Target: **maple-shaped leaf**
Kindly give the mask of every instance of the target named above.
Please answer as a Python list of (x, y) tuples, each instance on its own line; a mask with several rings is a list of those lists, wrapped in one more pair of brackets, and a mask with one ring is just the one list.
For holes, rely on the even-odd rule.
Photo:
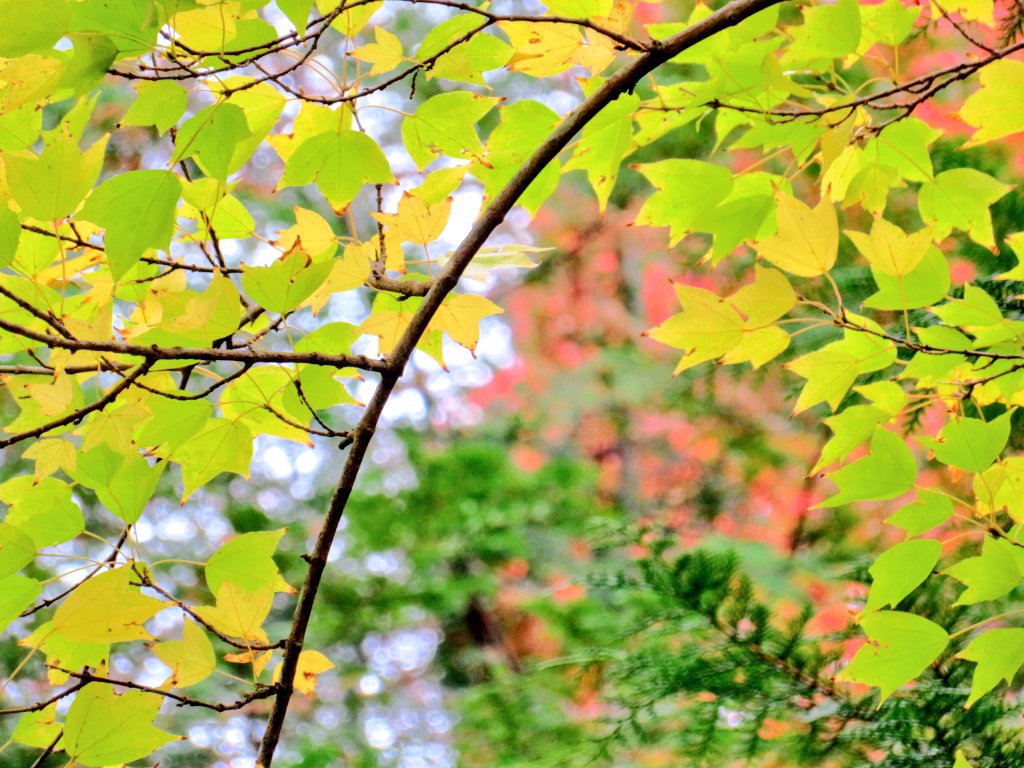
[(106, 229), (105, 246), (108, 262), (115, 278), (121, 278), (151, 247), (167, 251), (174, 231), (178, 202), (182, 189), (180, 181), (173, 172), (160, 170), (142, 170), (115, 175), (92, 191), (84, 207), (77, 217), (98, 224)]
[(479, 326), (482, 318), (503, 313), (504, 310), (485, 297), (475, 294), (450, 294), (446, 298), (429, 325), (429, 330), (437, 332), (446, 332), (452, 340), (472, 351), (476, 348), (480, 333)]
[(1024, 62), (1006, 58), (992, 62), (980, 70), (980, 90), (967, 98), (959, 112), (960, 118), (977, 129), (966, 146), (974, 146), (1001, 138), (1024, 130), (1024, 90), (1020, 87), (1024, 79)]
[(910, 490), (917, 478), (917, 465), (913, 455), (901, 437), (880, 427), (875, 430), (868, 455), (828, 475), (839, 488), (839, 492), (819, 504), (814, 508), (833, 507), (854, 501), (893, 499)]
[(317, 261), (325, 260), (334, 254), (337, 244), (337, 237), (328, 222), (314, 211), (297, 206), (293, 209), (297, 222), (292, 226), (280, 231), (273, 245), (285, 252), (291, 251), (299, 243), (302, 251)]
[(29, 154), (10, 154), (5, 157), (8, 189), (11, 195), (25, 213), (42, 221), (53, 221), (70, 215), (82, 200), (96, 181), (102, 165), (106, 143), (103, 138), (83, 153), (75, 141), (60, 134), (37, 157)]
[(253, 449), (253, 438), (250, 429), (239, 420), (231, 420), (220, 418), (211, 418), (204, 428), (172, 453), (170, 457), (181, 465), (184, 484), (183, 503), (195, 491), (221, 472), (227, 471), (242, 475), (248, 475)]
[(864, 610), (868, 612), (887, 606), (895, 607), (901, 600), (917, 588), (932, 572), (940, 556), (942, 545), (941, 541), (926, 539), (914, 539), (897, 544), (878, 556), (869, 571), (872, 577), (872, 584)]
[(241, 280), (246, 293), (261, 306), (270, 311), (283, 314), (296, 310), (323, 283), (332, 269), (333, 263), (328, 260), (313, 262), (304, 250), (300, 249), (301, 240), (296, 240), (292, 250), (285, 254), (271, 265), (264, 267), (245, 267)]
[(653, 339), (685, 351), (683, 356), (676, 368), (675, 375), (700, 363), (719, 358), (742, 342), (744, 321), (738, 311), (728, 302), (710, 291), (695, 287), (677, 284), (673, 287), (684, 310), (644, 334)]
[[(335, 665), (321, 653), (317, 651), (303, 651), (299, 656), (293, 683), (296, 690), (308, 696), (312, 696), (315, 691), (317, 680), (317, 676), (335, 667)], [(279, 682), (283, 663), (274, 669), (273, 682)]]
[(415, 195), (405, 192), (399, 202), (396, 214), (378, 213), (370, 214), (378, 221), (388, 227), (389, 241), (402, 242), (410, 242), (426, 245), (438, 239), (448, 223), (453, 198), (448, 197), (431, 205)]
[(956, 168), (939, 173), (933, 181), (925, 182), (918, 194), (918, 207), (923, 220), (934, 225), (936, 239), (944, 238), (955, 228), (965, 232), (977, 243), (992, 248), (995, 244), (989, 207), (1011, 191), (1012, 187), (986, 174), (971, 168)]
[(776, 195), (776, 215), (778, 226), (776, 234), (768, 239), (758, 241), (755, 245), (758, 254), (786, 272), (803, 277), (813, 277), (822, 275), (832, 269), (837, 257), (839, 238), (838, 221), (833, 204), (827, 200), (823, 200), (813, 209), (794, 197), (779, 191)]
[(188, 687), (204, 680), (212, 674), (216, 667), (216, 659), (213, 648), (206, 631), (193, 621), (185, 620), (183, 627), (183, 635), (181, 640), (164, 641), (150, 646), (153, 654), (171, 669), (171, 674), (163, 685), (178, 688)]
[(79, 643), (109, 643), (152, 638), (142, 625), (169, 604), (142, 594), (138, 586), (131, 584), (139, 579), (132, 567), (124, 566), (105, 571), (88, 579), (61, 603), (52, 620), (52, 630), (67, 640)]
[(964, 584), (967, 588), (953, 605), (969, 605), (984, 601), (996, 599), (1008, 593), (1019, 585), (1024, 578), (1021, 571), (1024, 564), (1024, 556), (1016, 554), (1014, 545), (1006, 541), (986, 535), (980, 555), (961, 560), (946, 568), (943, 573), (956, 579)]
[(1024, 663), (1024, 629), (1016, 628), (999, 628), (989, 630), (973, 638), (971, 642), (957, 657), (977, 663), (972, 680), (971, 691), (965, 706), (969, 708), (981, 697), (1001, 682), (1011, 683), (1020, 668)]
[(882, 702), (897, 689), (918, 675), (942, 653), (949, 641), (949, 636), (941, 627), (925, 618), (913, 614), (895, 611), (881, 611), (864, 617), (859, 621), (870, 641), (862, 646), (836, 679), (867, 684), (880, 688)]
[(401, 132), (406, 149), (415, 162), (418, 168), (422, 169), (441, 154), (462, 159), (480, 158), (483, 148), (474, 125), (498, 103), (498, 99), (480, 96), (466, 91), (437, 94), (421, 104), (413, 115), (405, 118), (402, 124)]
[(398, 66), (404, 59), (402, 42), (398, 37), (382, 26), (375, 26), (374, 31), (374, 43), (367, 43), (349, 52), (349, 56), (373, 65), (368, 74), (372, 76), (387, 72)]
[(65, 719), (62, 746), (71, 760), (91, 768), (101, 768), (117, 763), (128, 763), (149, 755), (163, 745), (180, 738), (157, 728), (152, 724), (163, 702), (163, 697), (158, 694), (131, 689), (118, 696), (110, 685), (92, 683), (77, 693)]
[(360, 132), (348, 130), (322, 132), (305, 140), (289, 155), (279, 187), (300, 186), (315, 182), (333, 209), (339, 213), (345, 210), (364, 184), (381, 184), (395, 182), (387, 159), (380, 147), (372, 138)]
[(983, 472), (997, 459), (1006, 445), (1010, 435), (1012, 412), (1007, 412), (1001, 417), (988, 421), (966, 417), (954, 418), (943, 427), (936, 439), (922, 437), (918, 439), (933, 451), (936, 459), (942, 463), (972, 472)]
[(272, 557), (286, 529), (280, 529), (276, 531), (254, 532), (239, 535), (219, 548), (210, 558), (205, 568), (205, 579), (212, 593), (217, 594), (224, 582), (231, 582), (243, 589), (254, 592), (269, 587), (276, 591), (295, 593), (293, 589), (283, 580)]
[(254, 591), (249, 591), (229, 581), (224, 581), (216, 594), (216, 606), (203, 606), (193, 609), (200, 617), (221, 632), (232, 637), (261, 642), (266, 642), (267, 638), (262, 626), (269, 613), (275, 592), (271, 585)]

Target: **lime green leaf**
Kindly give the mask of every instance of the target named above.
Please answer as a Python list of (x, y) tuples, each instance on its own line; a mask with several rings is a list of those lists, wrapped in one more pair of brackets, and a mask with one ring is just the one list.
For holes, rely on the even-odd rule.
[(114, 278), (120, 278), (140, 259), (148, 248), (168, 250), (174, 229), (178, 201), (182, 188), (177, 176), (170, 171), (154, 170), (144, 170), (119, 174), (106, 181), (93, 191), (78, 217), (106, 228), (106, 252)]
[(898, 688), (918, 675), (942, 653), (950, 639), (945, 630), (925, 618), (908, 613), (893, 611), (882, 611), (865, 616), (860, 622), (870, 641), (863, 646), (836, 679), (863, 683), (880, 688), (882, 702)]
[(190, 400), (186, 401), (161, 399), (152, 418), (144, 422), (135, 435), (140, 446), (151, 446), (164, 445), (173, 450), (201, 430), (212, 415), (212, 404), (204, 399)]
[(175, 140), (175, 151), (171, 161), (175, 163), (183, 159), (194, 157), (203, 169), (209, 175), (222, 181), (226, 180), (235, 150), (238, 144), (252, 135), (244, 111), (236, 104), (219, 102), (200, 111), (182, 125)]
[(781, 62), (785, 68), (792, 68), (822, 60), (841, 57), (855, 52), (860, 42), (861, 22), (858, 3), (854, 0), (841, 0), (833, 5), (823, 5), (803, 8), (804, 25), (787, 28), (793, 37), (793, 42), (785, 51)]
[(58, 135), (39, 157), (26, 154), (13, 154), (6, 157), (7, 178), (11, 194), (25, 214), (41, 220), (52, 221), (64, 218), (73, 212), (97, 179), (102, 165), (106, 142), (105, 138), (95, 142), (89, 150), (82, 152), (75, 141)]
[(1017, 558), (1012, 550), (1013, 545), (1008, 542), (986, 536), (979, 556), (964, 559), (945, 569), (943, 573), (962, 582), (967, 588), (953, 605), (968, 605), (1001, 597), (1015, 588), (1021, 583), (1022, 577)]
[(584, 127), (572, 158), (566, 165), (565, 170), (583, 169), (598, 198), (599, 210), (603, 212), (614, 187), (622, 160), (633, 148), (633, 116), (640, 104), (639, 96), (625, 94), (620, 96)]
[(890, 419), (891, 415), (879, 408), (868, 405), (854, 405), (846, 408), (839, 413), (823, 420), (834, 434), (823, 447), (818, 461), (808, 474), (813, 475), (837, 461), (844, 459), (856, 448), (868, 440), (874, 435), (876, 427)]
[(31, 476), (17, 476), (0, 485), (0, 498), (11, 507), (4, 521), (15, 526), (32, 539), (37, 548), (54, 546), (71, 540), (84, 531), (84, 521), (81, 510), (72, 499), (71, 488), (65, 483), (47, 476), (36, 483)]
[(259, 305), (270, 311), (284, 314), (292, 311), (301, 305), (324, 281), (332, 269), (333, 263), (329, 261), (313, 263), (304, 252), (296, 248), (267, 267), (245, 267), (242, 277), (242, 285), (247, 294)]
[(176, 688), (184, 688), (203, 681), (213, 673), (216, 667), (216, 659), (212, 645), (205, 630), (193, 621), (185, 620), (183, 627), (183, 635), (181, 640), (166, 641), (150, 646), (152, 653), (171, 669), (171, 674), (164, 684)]
[(872, 577), (872, 584), (864, 611), (870, 612), (886, 606), (894, 607), (922, 583), (932, 572), (940, 556), (942, 545), (940, 541), (925, 539), (913, 539), (898, 544), (878, 556), (869, 570)]
[(3, 20), (0, 30), (0, 56), (12, 58), (26, 54), (50, 49), (67, 32), (67, 0), (35, 0), (28, 2), (21, 0), (1, 0), (0, 5), (0, 16)]
[(913, 29), (915, 23), (921, 12), (921, 8), (916, 6), (907, 7), (899, 0), (886, 0), (882, 4), (869, 6), (861, 4), (860, 11), (863, 27), (862, 32), (861, 51), (875, 42), (879, 42), (892, 46), (898, 45), (904, 41)]
[(934, 223), (936, 239), (943, 239), (955, 228), (968, 233), (972, 239), (980, 244), (991, 248), (995, 245), (989, 206), (1007, 194), (1012, 188), (981, 172), (970, 168), (957, 168), (939, 173), (933, 181), (926, 182), (919, 191), (918, 203), (921, 216), (926, 223)]
[(247, 476), (252, 455), (252, 433), (242, 422), (212, 417), (200, 432), (173, 452), (172, 458), (181, 465), (184, 484), (183, 502), (187, 499), (192, 493), (222, 472), (227, 471)]
[(161, 135), (178, 122), (185, 112), (187, 105), (187, 92), (178, 82), (167, 80), (138, 81), (134, 84), (138, 97), (121, 120), (122, 125), (154, 126)]
[(968, 145), (972, 146), (995, 140), (1024, 130), (1024, 93), (1019, 84), (1024, 81), (1024, 62), (1008, 59), (991, 62), (980, 71), (981, 88), (967, 99), (958, 114), (965, 122), (977, 128)]
[(342, 212), (355, 197), (362, 185), (368, 183), (392, 183), (394, 179), (390, 166), (382, 150), (372, 138), (355, 131), (343, 130), (318, 134), (306, 140), (296, 148), (288, 160), (278, 187), (300, 186), (316, 182), (321, 191), (336, 212)]
[[(427, 71), (428, 79), (439, 78), (485, 86), (482, 73), (502, 67), (512, 56), (513, 50), (508, 44), (494, 36), (480, 32), (470, 37), (439, 57)], [(428, 32), (416, 53), (416, 59), (423, 62), (436, 55), (457, 41), (486, 26), (478, 15), (466, 13), (456, 16), (440, 23)], [(401, 58), (401, 47), (400, 42), (397, 46), (397, 54)], [(391, 51), (396, 50), (391, 42)]]
[(981, 472), (987, 469), (998, 457), (1006, 445), (1011, 430), (1011, 413), (1008, 412), (1002, 416), (989, 422), (966, 417), (952, 419), (940, 432), (937, 440), (921, 438), (922, 442), (932, 449), (937, 460), (945, 464), (973, 472)]
[(98, 498), (108, 510), (127, 523), (137, 522), (154, 492), (166, 463), (151, 464), (137, 453), (124, 454), (103, 443), (79, 455), (72, 477), (79, 483), (95, 491)]
[(413, 115), (404, 119), (401, 130), (405, 146), (418, 168), (422, 169), (441, 154), (461, 159), (479, 159), (484, 151), (474, 125), (498, 103), (498, 99), (480, 96), (466, 91), (436, 94), (421, 104)]
[(1010, 683), (1024, 662), (1024, 629), (1014, 628), (1000, 628), (987, 631), (973, 639), (966, 649), (956, 656), (977, 663), (972, 680), (971, 691), (966, 704), (968, 708), (986, 693), (991, 690), (1002, 681)]
[(42, 591), (42, 585), (34, 579), (16, 573), (0, 580), (0, 632), (2, 632), (28, 607), (38, 598)]
[(905, 530), (907, 538), (911, 538), (931, 529), (947, 521), (953, 514), (953, 504), (950, 498), (939, 493), (925, 490), (918, 490), (918, 500), (903, 507), (893, 515), (886, 519), (887, 523), (894, 525)]
[(839, 492), (814, 508), (833, 507), (854, 501), (894, 499), (911, 489), (917, 477), (917, 465), (910, 450), (899, 436), (882, 428), (876, 428), (868, 455), (830, 474), (830, 479), (839, 487)]
[(18, 528), (8, 522), (0, 524), (0, 579), (10, 576), (32, 561), (36, 555), (36, 546), (32, 539)]
[(143, 626), (145, 622), (168, 605), (161, 601), (141, 594), (139, 587), (129, 582), (138, 582), (138, 576), (131, 567), (124, 566), (112, 569), (89, 578), (61, 603), (53, 617), (52, 629), (66, 640), (78, 643), (109, 643), (151, 638)]
[[(528, 100), (520, 100), (500, 110), (501, 121), (488, 137), (486, 148), (486, 164), (474, 164), (471, 172), (483, 183), (485, 195), (490, 199), (498, 193), (559, 121), (559, 116), (552, 110), (539, 102)], [(534, 214), (556, 188), (559, 181), (560, 171), (557, 161), (552, 161), (534, 180), (518, 202)], [(458, 169), (444, 169), (432, 175), (453, 171)]]
[(224, 545), (213, 554), (205, 567), (205, 579), (212, 593), (218, 594), (223, 583), (229, 581), (246, 591), (256, 592), (269, 587), (277, 591), (293, 592), (281, 577), (273, 555), (286, 529), (276, 531), (247, 533), (236, 537)]
[(11, 739), (15, 742), (27, 746), (43, 749), (47, 748), (61, 736), (64, 725), (57, 720), (57, 705), (54, 703), (37, 712), (28, 712), (21, 716), (11, 735)]
[(134, 690), (127, 691), (120, 695), (115, 694), (112, 685), (90, 684), (77, 693), (65, 720), (62, 744), (69, 757), (82, 765), (96, 768), (134, 761), (148, 755), (165, 744), (178, 738), (154, 727), (152, 723), (163, 702), (163, 697), (157, 694)]
[(929, 126), (919, 119), (911, 117), (888, 126), (875, 138), (867, 142), (864, 151), (865, 163), (877, 173), (883, 169), (890, 169), (904, 179), (923, 182), (931, 180), (933, 176), (933, 167), (928, 147), (941, 136), (943, 132)]
[(647, 199), (637, 216), (636, 223), (641, 225), (670, 227), (670, 244), (674, 245), (692, 231), (699, 231), (703, 228), (704, 216), (716, 207), (729, 193), (733, 186), (733, 175), (727, 168), (707, 162), (685, 159), (671, 159), (635, 166), (655, 187), (656, 191)]
[(956, 752), (954, 764), (952, 768), (973, 768), (973, 766), (969, 763), (961, 750), (957, 750)]

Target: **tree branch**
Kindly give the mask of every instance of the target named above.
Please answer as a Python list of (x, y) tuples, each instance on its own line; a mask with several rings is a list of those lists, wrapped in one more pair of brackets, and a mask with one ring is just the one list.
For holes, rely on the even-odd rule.
[(666, 40), (652, 44), (649, 50), (613, 74), (572, 112), (567, 116), (517, 172), (500, 193), (493, 198), (431, 286), (405, 332), (388, 359), (388, 370), (382, 373), (380, 382), (352, 436), (352, 444), (312, 554), (284, 652), (279, 687), (257, 757), (257, 766), (270, 768), (278, 745), (293, 690), (293, 681), (318, 590), (326, 567), (328, 554), (382, 412), (417, 343), (441, 305), (473, 258), (537, 175), (563, 150), (577, 133), (608, 105), (624, 93), (631, 92), (646, 75), (691, 46), (708, 38), (781, 1), (777, 0), (735, 0)]

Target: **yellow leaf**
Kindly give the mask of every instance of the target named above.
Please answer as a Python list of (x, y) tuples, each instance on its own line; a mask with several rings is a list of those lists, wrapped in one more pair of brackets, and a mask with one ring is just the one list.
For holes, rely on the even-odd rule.
[(728, 302), (710, 291), (691, 286), (675, 285), (675, 290), (684, 311), (674, 315), (658, 326), (643, 333), (653, 339), (684, 351), (684, 355), (677, 366), (675, 374), (704, 362), (717, 359), (739, 345), (743, 338), (744, 322), (738, 311)]
[(165, 680), (163, 685), (175, 688), (188, 687), (204, 680), (212, 674), (216, 666), (216, 660), (212, 645), (205, 631), (196, 622), (184, 621), (182, 640), (166, 641), (149, 647), (157, 657), (171, 669), (171, 675)]
[(872, 267), (885, 274), (897, 277), (904, 277), (917, 267), (928, 251), (933, 239), (933, 229), (928, 227), (910, 235), (905, 234), (900, 227), (882, 218), (875, 218), (870, 235), (852, 230), (846, 232), (863, 256), (868, 260)]
[(502, 309), (485, 297), (474, 294), (451, 294), (446, 298), (429, 326), (429, 330), (447, 332), (451, 339), (470, 350), (474, 350), (479, 340), (479, 323), (484, 317), (503, 313)]
[(345, 249), (342, 257), (333, 264), (331, 271), (326, 279), (313, 293), (308, 300), (311, 309), (314, 314), (318, 314), (333, 294), (351, 290), (362, 286), (370, 275), (371, 262), (367, 255), (366, 245), (350, 244)]
[(294, 210), (296, 218), (296, 222), (293, 226), (279, 232), (278, 237), (274, 245), (286, 253), (295, 246), (297, 240), (301, 243), (301, 250), (316, 260), (330, 257), (333, 253), (337, 243), (337, 239), (329, 223), (317, 213), (295, 206)]
[(397, 212), (393, 214), (376, 213), (372, 214), (376, 219), (389, 228), (389, 235), (393, 234), (397, 242), (410, 242), (426, 245), (438, 239), (447, 225), (453, 199), (448, 197), (433, 205), (429, 205), (425, 200), (406, 192), (399, 202)]
[[(335, 667), (322, 653), (315, 651), (303, 651), (298, 658), (294, 682), (294, 689), (311, 697), (314, 692), (317, 682), (317, 676)], [(274, 683), (279, 682), (283, 664), (276, 667), (273, 678)]]
[(50, 476), (58, 470), (62, 470), (68, 473), (75, 469), (77, 458), (77, 450), (73, 444), (61, 438), (46, 438), (33, 443), (23, 452), (23, 457), (35, 461), (34, 481), (38, 482), (44, 477)]
[(139, 579), (131, 567), (121, 567), (106, 571), (85, 581), (63, 602), (54, 615), (52, 629), (65, 639), (79, 643), (109, 643), (152, 638), (143, 626), (144, 622), (168, 605), (164, 602), (141, 594), (138, 587), (130, 583)]
[(375, 42), (361, 46), (353, 50), (349, 55), (359, 60), (373, 64), (372, 68), (368, 74), (372, 76), (387, 72), (398, 66), (404, 60), (402, 43), (400, 39), (382, 26), (375, 26), (374, 31)]
[(267, 637), (261, 626), (269, 613), (273, 601), (274, 587), (270, 586), (254, 592), (247, 591), (228, 581), (222, 583), (216, 595), (216, 607), (202, 606), (195, 609), (196, 614), (222, 633), (234, 637), (266, 643)]
[(797, 199), (780, 191), (776, 193), (778, 232), (774, 236), (756, 244), (756, 249), (761, 256), (787, 272), (803, 277), (813, 277), (825, 274), (835, 265), (839, 237), (838, 222), (834, 207), (830, 201), (822, 200), (816, 208), (812, 209)]
[(223, 657), (226, 661), (234, 663), (251, 663), (253, 667), (253, 676), (258, 679), (273, 656), (273, 650), (261, 651), (255, 651), (251, 650), (243, 652), (227, 654)]

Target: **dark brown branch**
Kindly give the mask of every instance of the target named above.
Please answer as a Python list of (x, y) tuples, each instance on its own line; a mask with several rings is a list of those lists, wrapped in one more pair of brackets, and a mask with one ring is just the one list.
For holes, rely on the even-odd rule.
[(214, 711), (221, 712), (238, 710), (257, 700), (272, 697), (276, 692), (276, 685), (262, 686), (244, 695), (235, 701), (227, 704), (211, 702), (178, 694), (162, 689), (144, 685), (127, 680), (117, 679), (92, 674), (91, 672), (76, 672), (56, 666), (51, 667), (76, 679), (82, 681), (83, 685), (90, 683), (99, 683), (127, 688), (155, 694), (174, 701), (178, 702), (178, 706), (185, 706), (208, 709)]
[(319, 353), (302, 353), (291, 351), (274, 351), (268, 350), (167, 347), (138, 345), (115, 341), (88, 340), (84, 339), (69, 340), (36, 332), (0, 318), (0, 329), (38, 342), (51, 348), (59, 348), (74, 351), (92, 351), (141, 357), (153, 361), (165, 360), (180, 361), (192, 360), (207, 361), (233, 361), (252, 365), (260, 363), (309, 364), (340, 368), (349, 367), (378, 372), (387, 371), (390, 365), (387, 361), (359, 355), (330, 355)]
[(316, 543), (308, 561), (309, 567), (300, 594), (282, 662), (279, 687), (257, 757), (257, 766), (270, 768), (278, 745), (293, 690), (293, 681), (318, 590), (326, 567), (328, 554), (382, 412), (415, 347), (443, 302), (473, 258), (535, 178), (569, 143), (580, 130), (620, 95), (632, 91), (646, 75), (681, 52), (781, 0), (736, 0), (662, 42), (654, 43), (648, 51), (614, 73), (573, 111), (568, 115), (520, 168), (500, 193), (493, 198), (434, 282), (388, 360), (389, 365), (352, 436), (350, 449)]
[(66, 327), (61, 320), (51, 313), (39, 309), (29, 302), (23, 299), (5, 287), (0, 284), (0, 295), (4, 296), (30, 314), (45, 323), (60, 335), (65, 338), (71, 340), (75, 338)]

